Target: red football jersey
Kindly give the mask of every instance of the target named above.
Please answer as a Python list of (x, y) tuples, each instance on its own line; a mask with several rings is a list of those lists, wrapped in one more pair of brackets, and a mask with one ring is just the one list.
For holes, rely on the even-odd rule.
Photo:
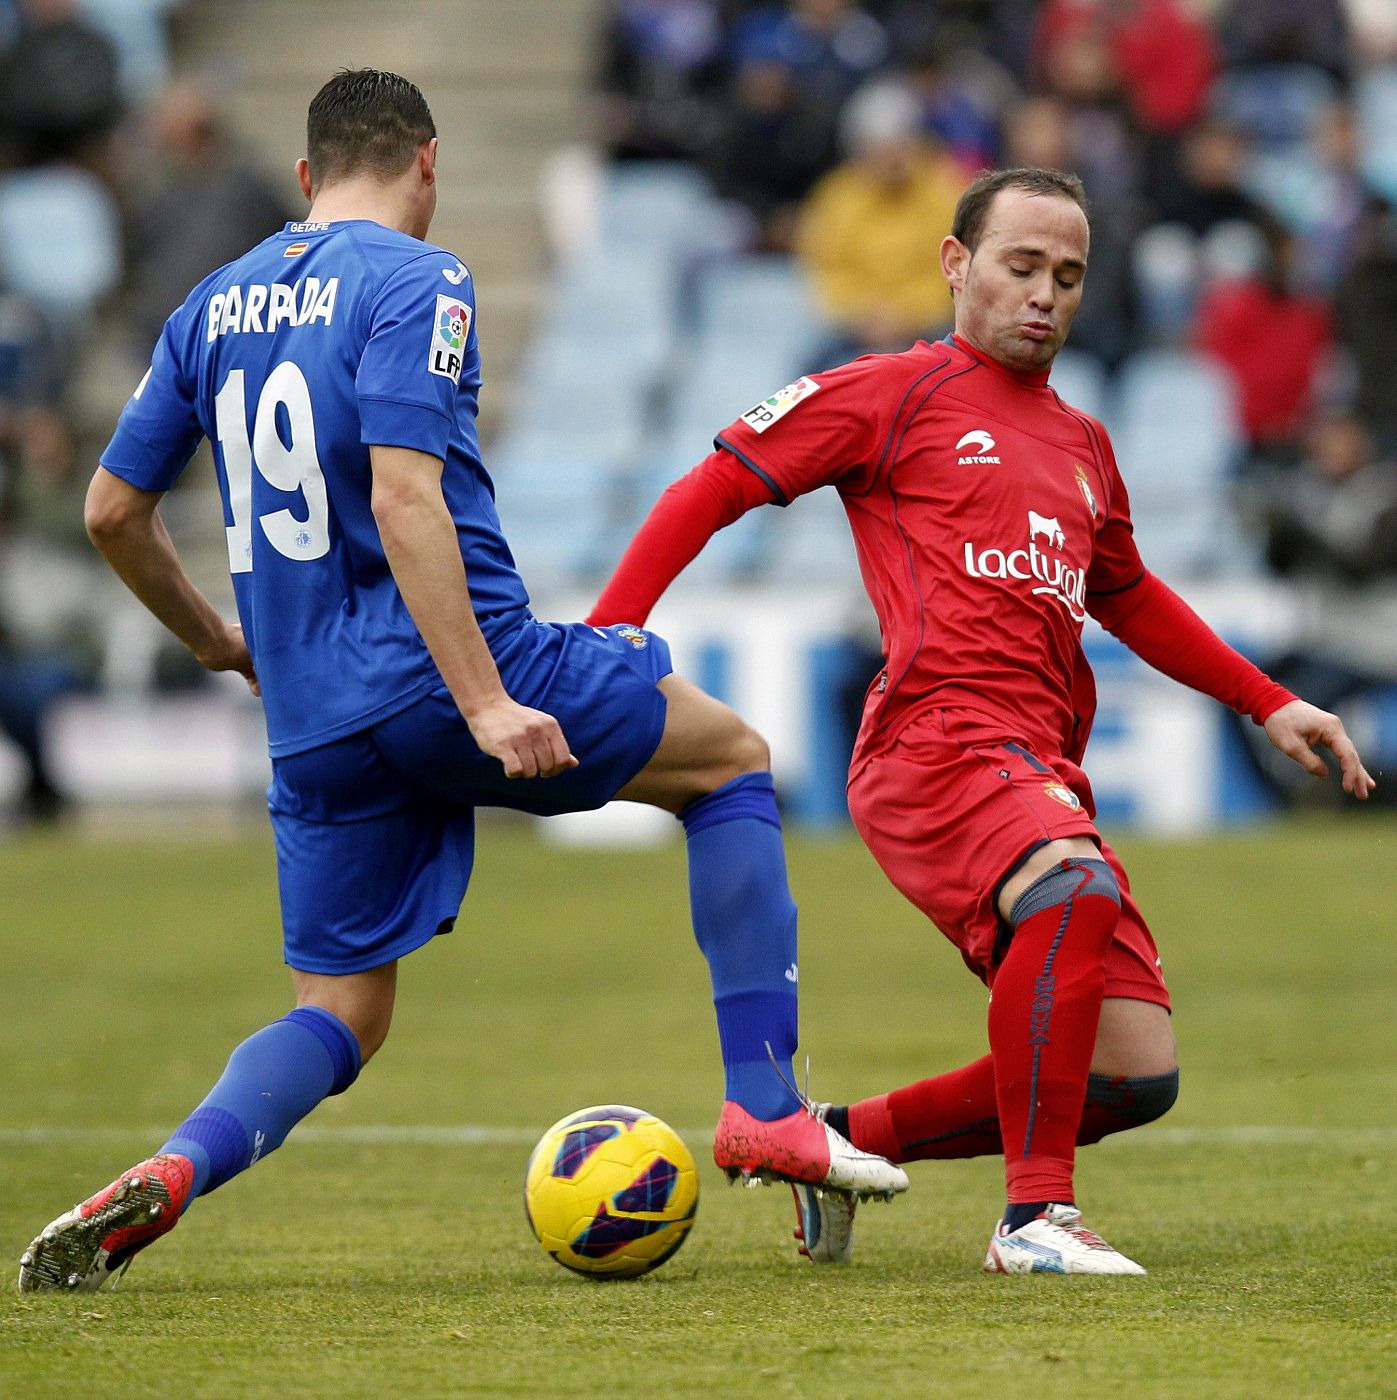
[(751, 409), (716, 440), (764, 480), (783, 502), (827, 484), (838, 488), (850, 520), (864, 582), (879, 617), (887, 665), (865, 710), (859, 757), (891, 741), (909, 718), (930, 705), (970, 710), (1045, 755), (1081, 756), (1095, 709), (1095, 688), (1079, 643), (1089, 597), (1131, 588), (1146, 572), (1134, 542), (1126, 493), (1106, 433), (1096, 420), (1062, 403), (1043, 375), (1018, 375), (956, 338), (893, 355), (870, 356), (799, 381)]

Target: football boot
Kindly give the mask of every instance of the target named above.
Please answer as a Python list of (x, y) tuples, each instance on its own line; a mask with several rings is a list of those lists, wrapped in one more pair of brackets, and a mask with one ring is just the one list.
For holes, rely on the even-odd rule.
[(991, 1238), (983, 1267), (985, 1272), (1019, 1274), (1037, 1273), (1119, 1275), (1145, 1275), (1145, 1269), (1116, 1250), (1094, 1232), (1083, 1225), (1081, 1212), (1073, 1205), (1052, 1204), (1036, 1218), (1012, 1232), (1006, 1232), (1002, 1221), (997, 1224)]
[(907, 1189), (909, 1182), (904, 1171), (884, 1158), (858, 1149), (822, 1119), (815, 1105), (808, 1103), (793, 1113), (770, 1122), (757, 1119), (733, 1101), (725, 1101), (714, 1139), (714, 1160), (731, 1180), (750, 1183), (781, 1181), (848, 1193), (856, 1197), (889, 1199)]
[(96, 1291), (117, 1273), (123, 1273), (134, 1255), (174, 1228), (185, 1206), (194, 1178), (194, 1167), (184, 1155), (160, 1154), (127, 1170), (107, 1187), (53, 1221), (34, 1240), (21, 1257), (18, 1286), (21, 1293), (49, 1290)]
[(853, 1225), (859, 1199), (854, 1194), (806, 1184), (791, 1184), (797, 1211), (797, 1225), (794, 1234), (800, 1254), (816, 1264), (849, 1264), (853, 1254)]

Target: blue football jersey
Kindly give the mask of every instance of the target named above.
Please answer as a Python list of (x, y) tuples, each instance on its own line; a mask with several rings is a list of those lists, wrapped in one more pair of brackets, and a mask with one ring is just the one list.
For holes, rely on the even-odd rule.
[(410, 447), (444, 459), (443, 491), (460, 539), (475, 614), (493, 651), (529, 616), (527, 596), (500, 528), (492, 484), (481, 462), (475, 419), (481, 378), (472, 283), (466, 268), (451, 254), (370, 220), (293, 224), (204, 280), (166, 323), (149, 369), (122, 414), (101, 465), (139, 489), (165, 491), (176, 481), (204, 435), (213, 443), (239, 615), (263, 690), (271, 754), (292, 754), (368, 726), (402, 709), (441, 681), (393, 580), (372, 513), (369, 445)]

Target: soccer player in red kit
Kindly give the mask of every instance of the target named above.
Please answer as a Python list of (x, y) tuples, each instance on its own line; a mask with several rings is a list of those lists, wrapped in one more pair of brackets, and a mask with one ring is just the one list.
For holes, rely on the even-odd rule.
[[(847, 1108), (811, 1105), (859, 1146), (897, 1160), (1004, 1153), (1008, 1206), (990, 1237), (987, 1271), (1128, 1274), (1144, 1271), (1083, 1225), (1073, 1181), (1074, 1146), (1161, 1116), (1177, 1096), (1176, 1051), (1156, 948), (1115, 854), (1095, 829), (1092, 790), (1080, 766), (1095, 708), (1094, 684), (1079, 639), (1088, 612), (1151, 665), (1262, 723), (1274, 744), (1319, 777), (1328, 770), (1311, 745), (1327, 745), (1339, 761), (1345, 789), (1364, 799), (1373, 784), (1338, 719), (1290, 695), (1223, 642), (1142, 562), (1133, 538), (1127, 493), (1102, 425), (1058, 399), (1047, 378), (1081, 300), (1090, 229), (1080, 182), (1056, 171), (1008, 170), (985, 174), (964, 192), (940, 257), (957, 306), (954, 336), (803, 378), (750, 410), (717, 437), (715, 452), (662, 496), (593, 611), (591, 623), (644, 622), (657, 597), (714, 532), (751, 507), (834, 485), (847, 509), (865, 585), (880, 620), (886, 666), (870, 687), (849, 775), (849, 806), (859, 832), (890, 879), (957, 947), (968, 966), (990, 986), (989, 1055), (967, 1066)], [(853, 1204), (846, 1196), (797, 1191), (806, 1250), (818, 1262), (849, 1258)]]

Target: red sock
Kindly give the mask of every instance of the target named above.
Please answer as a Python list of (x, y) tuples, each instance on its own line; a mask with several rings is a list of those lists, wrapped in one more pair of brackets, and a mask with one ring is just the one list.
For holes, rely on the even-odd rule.
[[(987, 1055), (966, 1066), (848, 1106), (850, 1137), (855, 1146), (901, 1163), (920, 1160), (949, 1160), (1001, 1154), (1003, 1150), (996, 1098), (992, 1057)], [(1092, 1145), (1109, 1135), (1131, 1129), (1155, 1116), (1138, 1117), (1127, 1106), (1092, 1102), (1090, 1080), (1075, 1145)]]
[(1105, 986), (1105, 957), (1119, 917), (1119, 905), (1091, 868), (1100, 862), (1073, 862), (1060, 867), (1078, 881), (1065, 899), (1022, 918), (993, 983), (988, 1021), (1006, 1169), (1008, 1202), (1073, 1201), (1074, 1156)]
[(988, 1055), (958, 1069), (849, 1106), (850, 1139), (861, 1148), (900, 1163), (916, 1160), (966, 1158), (1002, 1152), (992, 1057)]

